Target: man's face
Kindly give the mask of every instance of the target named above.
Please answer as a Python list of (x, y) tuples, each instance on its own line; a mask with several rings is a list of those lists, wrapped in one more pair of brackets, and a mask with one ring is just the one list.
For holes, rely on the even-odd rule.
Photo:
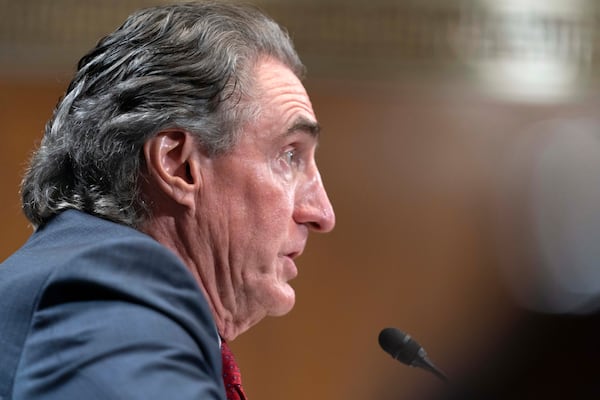
[(220, 301), (234, 323), (250, 326), (267, 315), (282, 315), (290, 311), (295, 301), (295, 294), (288, 282), (298, 274), (294, 259), (302, 253), (310, 230), (327, 232), (334, 228), (335, 218), (332, 206), (325, 191), (314, 159), (318, 138), (318, 127), (311, 103), (302, 84), (288, 68), (273, 60), (267, 59), (259, 63), (255, 72), (257, 101), (261, 110), (258, 118), (245, 125), (239, 141), (232, 151), (211, 160), (209, 168), (202, 173), (204, 188), (198, 201), (201, 212), (199, 218), (209, 225), (209, 237), (215, 242), (210, 245), (214, 252)]

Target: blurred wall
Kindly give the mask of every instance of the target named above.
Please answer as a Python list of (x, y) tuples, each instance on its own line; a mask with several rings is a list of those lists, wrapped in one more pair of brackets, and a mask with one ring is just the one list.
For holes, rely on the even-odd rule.
[(0, 79), (0, 122), (3, 130), (0, 151), (0, 180), (2, 187), (0, 202), (0, 220), (3, 221), (0, 231), (0, 260), (5, 258), (20, 246), (32, 231), (20, 209), (19, 186), (22, 174), (26, 167), (29, 156), (41, 138), (46, 121), (51, 115), (58, 98), (64, 90), (64, 83), (41, 80), (30, 81), (18, 80)]
[[(333, 234), (311, 237), (307, 250), (299, 262), (300, 274), (296, 280), (297, 306), (287, 317), (266, 320), (232, 343), (243, 370), (246, 391), (251, 399), (344, 399), (449, 398), (456, 394), (424, 372), (402, 366), (378, 349), (377, 334), (385, 326), (398, 326), (423, 343), (432, 359), (457, 382), (457, 398), (469, 398), (459, 391), (465, 386), (486, 397), (536, 399), (545, 391), (556, 394), (599, 390), (584, 372), (600, 353), (600, 349), (589, 339), (598, 331), (594, 308), (574, 316), (566, 310), (545, 309), (543, 292), (531, 302), (522, 302), (522, 292), (534, 292), (544, 262), (538, 255), (532, 180), (545, 164), (532, 164), (547, 135), (533, 128), (541, 121), (591, 118), (599, 107), (595, 91), (551, 101), (535, 101), (494, 96), (455, 75), (407, 73), (391, 76), (366, 66), (347, 76), (343, 64), (320, 68), (313, 53), (306, 85), (324, 130), (317, 159), (339, 221)], [(0, 79), (0, 120), (5, 131), (0, 149), (2, 194), (1, 201), (0, 259), (4, 259), (22, 243), (31, 232), (19, 210), (18, 183), (28, 156), (38, 140), (56, 101), (68, 83), (68, 73), (28, 74), (13, 70)], [(552, 364), (546, 349), (527, 345), (544, 342), (553, 331), (587, 348), (563, 352), (562, 359), (570, 362), (540, 373), (540, 368)], [(563, 164), (574, 165), (579, 161), (576, 153)], [(554, 180), (558, 192), (568, 178)], [(584, 128), (593, 137), (595, 124)], [(363, 80), (353, 75), (362, 70)], [(566, 374), (573, 369), (583, 373)]]

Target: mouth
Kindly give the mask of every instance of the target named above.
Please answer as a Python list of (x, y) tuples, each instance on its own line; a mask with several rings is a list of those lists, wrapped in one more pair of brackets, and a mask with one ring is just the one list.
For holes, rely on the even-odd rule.
[(298, 269), (295, 260), (302, 255), (306, 244), (306, 240), (302, 242), (296, 243), (296, 246), (288, 248), (284, 253), (283, 251), (281, 255), (284, 261), (283, 264), (283, 275), (288, 281), (294, 279), (298, 274)]
[(306, 244), (306, 240), (303, 241), (295, 244), (297, 245), (288, 249), (288, 252), (284, 252), (284, 255), (289, 258), (293, 260), (301, 256), (305, 248)]
[(300, 255), (300, 252), (293, 252), (295, 253), (290, 253), (284, 256), (283, 271), (286, 280), (291, 280), (295, 278), (298, 274), (298, 270), (296, 265), (294, 259)]
[(292, 260), (294, 260), (302, 254), (302, 253), (301, 249), (300, 251), (296, 251), (286, 254), (285, 257), (290, 258)]

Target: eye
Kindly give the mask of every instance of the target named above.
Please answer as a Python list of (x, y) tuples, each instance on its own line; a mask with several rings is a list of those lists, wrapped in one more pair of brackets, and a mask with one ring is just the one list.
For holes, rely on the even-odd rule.
[(284, 163), (289, 166), (296, 167), (300, 164), (301, 154), (296, 146), (287, 145), (289, 146), (284, 147), (280, 155), (280, 160)]
[(284, 152), (282, 157), (287, 164), (292, 165), (296, 163), (296, 150), (294, 149), (289, 149)]

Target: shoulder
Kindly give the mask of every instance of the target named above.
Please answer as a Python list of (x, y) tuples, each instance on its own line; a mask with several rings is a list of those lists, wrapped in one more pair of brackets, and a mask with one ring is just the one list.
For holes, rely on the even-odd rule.
[(29, 319), (29, 327), (15, 382), (15, 391), (30, 390), (27, 395), (46, 393), (45, 385), (54, 386), (59, 380), (65, 384), (56, 387), (56, 397), (48, 395), (44, 398), (72, 398), (69, 393), (77, 393), (84, 398), (122, 398), (112, 391), (111, 381), (122, 385), (121, 394), (128, 398), (155, 398), (168, 396), (171, 391), (189, 392), (198, 398), (220, 399), (220, 356), (216, 331), (207, 302), (191, 274), (174, 254), (148, 236), (129, 228), (80, 213), (69, 212), (42, 228), (8, 263), (7, 267), (21, 272), (23, 281), (37, 281), (36, 288), (27, 294), (32, 302)]
[(81, 213), (69, 213), (64, 216), (67, 221), (48, 227), (46, 245), (38, 246), (38, 252), (51, 258), (53, 253), (57, 258), (48, 264), (54, 264), (43, 285), (37, 306), (38, 310), (74, 302), (113, 301), (141, 305), (157, 310), (193, 331), (200, 325), (214, 326), (206, 299), (189, 270), (175, 254), (150, 237), (133, 229)]
[(197, 326), (193, 332), (185, 325), (176, 320), (173, 315), (145, 304), (113, 299), (88, 299), (84, 302), (80, 299), (45, 308), (38, 311), (21, 358), (14, 385), (15, 398), (76, 399), (155, 399), (171, 397), (181, 399), (222, 399), (222, 387), (218, 343), (214, 340), (213, 328), (209, 326)]

